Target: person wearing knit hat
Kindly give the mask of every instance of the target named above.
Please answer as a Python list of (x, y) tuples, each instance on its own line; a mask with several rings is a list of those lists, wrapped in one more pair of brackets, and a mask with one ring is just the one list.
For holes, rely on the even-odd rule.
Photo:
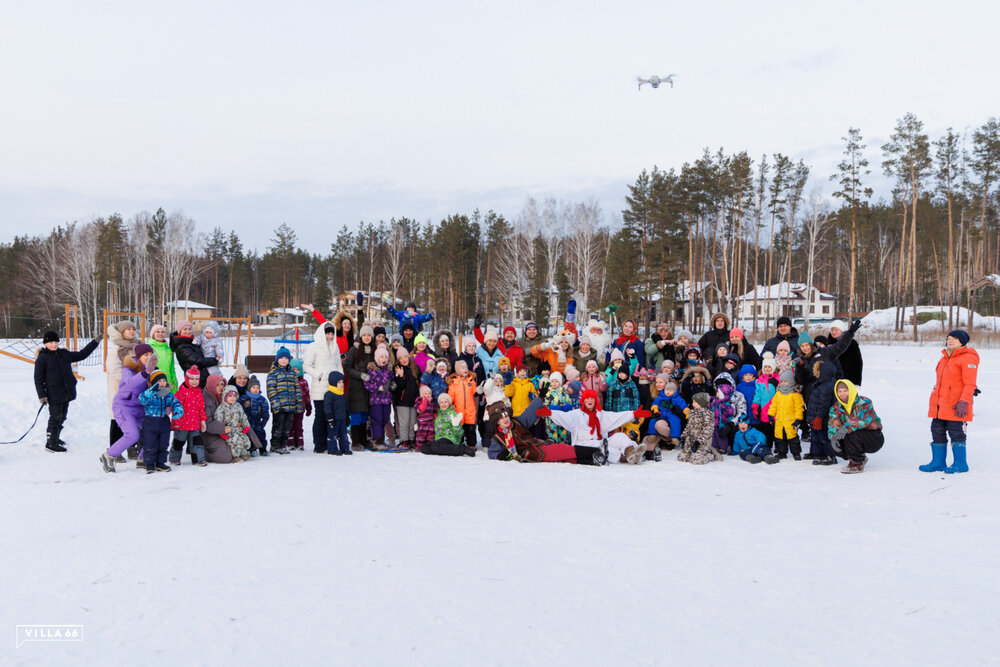
[(169, 337), (171, 349), (182, 372), (186, 373), (193, 365), (199, 369), (201, 376), (200, 383), (203, 389), (210, 373), (208, 369), (218, 365), (218, 359), (213, 356), (206, 356), (203, 352), (201, 344), (197, 342), (193, 336), (193, 330), (190, 322), (182, 320), (176, 323), (176, 327)]
[[(136, 344), (141, 341), (134, 323), (129, 320), (123, 320), (110, 324), (106, 330), (105, 363), (109, 414), (111, 415), (109, 434), (109, 445), (119, 440), (122, 435), (122, 431), (113, 415), (113, 402), (121, 381), (123, 360)], [(129, 450), (129, 457), (134, 459), (138, 452), (138, 448)]]
[(174, 392), (178, 387), (178, 381), (175, 369), (174, 359), (174, 355), (167, 340), (168, 331), (164, 325), (160, 324), (153, 324), (150, 328), (146, 343), (150, 345), (157, 356), (158, 360), (157, 367), (161, 370), (165, 372), (168, 378), (168, 382)]
[[(544, 404), (548, 409), (564, 410), (572, 408), (572, 398), (564, 385), (564, 375), (558, 371), (553, 371), (549, 377), (549, 387), (544, 399)], [(549, 442), (568, 442), (569, 432), (551, 420), (545, 420), (546, 438)]]
[(697, 404), (701, 408), (707, 408), (709, 404), (710, 400), (710, 395), (704, 392), (700, 392), (695, 394), (692, 398), (693, 403)]
[(257, 437), (260, 445), (259, 452), (261, 456), (268, 456), (267, 447), (267, 437), (266, 426), (270, 418), (270, 405), (262, 392), (260, 380), (255, 375), (248, 378), (247, 383), (247, 390), (239, 400), (247, 416), (251, 429)]
[[(251, 425), (245, 411), (237, 402), (239, 391), (233, 386), (226, 386), (223, 390), (222, 400), (216, 410), (214, 419), (228, 427), (222, 436), (230, 448), (233, 463), (250, 460), (253, 443), (249, 435), (251, 431)], [(272, 442), (272, 452), (277, 449), (274, 442)]]
[(294, 421), (294, 415), (304, 410), (302, 392), (296, 373), (290, 364), (292, 355), (289, 350), (282, 346), (276, 354), (267, 378), (267, 396), (272, 414), (271, 453), (285, 454), (289, 453), (287, 443)]
[[(143, 460), (147, 473), (171, 471), (171, 467), (167, 465), (170, 444), (171, 418), (178, 419), (183, 418), (184, 408), (180, 401), (171, 393), (166, 374), (153, 366), (151, 373), (147, 367), (144, 374), (148, 375), (148, 387), (137, 398), (144, 412), (141, 423), (142, 437)], [(153, 354), (151, 348), (143, 343), (134, 348), (140, 358)], [(100, 458), (107, 472), (107, 467), (112, 461), (111, 453), (105, 452)], [(140, 349), (147, 348), (148, 352)]]
[(431, 348), (428, 340), (422, 333), (418, 333), (413, 340), (413, 348), (411, 353), (411, 357), (419, 369), (425, 370), (428, 362), (433, 361), (435, 357), (434, 352)]
[(424, 314), (420, 314), (417, 310), (415, 302), (411, 301), (406, 302), (402, 312), (395, 310), (390, 302), (385, 300), (383, 304), (387, 313), (399, 323), (400, 328), (406, 324), (412, 325), (418, 333), (421, 329), (423, 323), (434, 320), (434, 316), (430, 313)]
[(790, 451), (795, 460), (801, 460), (801, 442), (797, 431), (802, 425), (805, 414), (805, 405), (802, 395), (798, 392), (793, 370), (783, 370), (780, 374), (780, 380), (776, 392), (770, 402), (770, 406), (767, 413), (774, 425), (774, 442), (779, 459), (785, 459)]
[(205, 467), (205, 450), (201, 431), (207, 426), (208, 416), (206, 412), (203, 393), (200, 387), (200, 373), (196, 367), (192, 367), (183, 377), (181, 385), (174, 394), (183, 407), (183, 416), (179, 417), (173, 416), (170, 425), (172, 436), (168, 459), (168, 465), (180, 465), (185, 446), (192, 459), (193, 464)]
[[(977, 381), (980, 359), (977, 351), (967, 346), (971, 338), (965, 330), (955, 329), (947, 334), (945, 347), (935, 369), (936, 381), (930, 396), (928, 415), (931, 419), (932, 461), (919, 467), (920, 471), (928, 472), (963, 473), (969, 470), (966, 452), (968, 423), (973, 420), (973, 398), (978, 394)], [(947, 446), (950, 438), (954, 463), (947, 465)]]
[(564, 412), (544, 407), (538, 408), (536, 415), (540, 417), (547, 417), (549, 421), (569, 432), (577, 457), (577, 463), (591, 463), (599, 465), (606, 463), (618, 463), (641, 464), (646, 450), (645, 442), (634, 443), (627, 434), (615, 431), (626, 424), (653, 416), (650, 411), (643, 409), (616, 412), (601, 410), (596, 392), (588, 389), (581, 393), (581, 408)]
[[(374, 355), (376, 347), (372, 328), (367, 324), (361, 327), (358, 338), (343, 360), (343, 370), (347, 378), (347, 397), (349, 410), (350, 430), (353, 450), (358, 451), (371, 448), (367, 438), (367, 424), (369, 420), (370, 396), (364, 384), (369, 378), (369, 370), (375, 363)], [(412, 326), (411, 322), (406, 324)]]
[(740, 358), (741, 364), (739, 365), (748, 364), (754, 366), (755, 370), (759, 370), (761, 363), (761, 357), (754, 346), (746, 340), (743, 329), (735, 327), (729, 331), (729, 353), (735, 354)]
[(691, 406), (687, 413), (688, 418), (680, 439), (681, 450), (678, 454), (677, 460), (695, 465), (702, 465), (722, 458), (712, 446), (712, 440), (716, 425), (716, 419), (713, 411), (709, 408), (710, 400), (709, 394), (704, 392), (697, 392), (692, 397)]
[(49, 416), (45, 449), (50, 452), (59, 453), (66, 451), (65, 444), (59, 437), (67, 416), (69, 403), (76, 398), (76, 377), (73, 372), (72, 365), (89, 357), (100, 344), (95, 338), (81, 350), (73, 351), (60, 348), (58, 332), (48, 330), (43, 336), (43, 344), (37, 355), (34, 365), (34, 384), (40, 404), (49, 408)]
[(402, 335), (398, 334), (393, 334), (390, 338), (390, 344), (394, 346), (397, 344), (402, 345), (404, 341)]
[(292, 359), (289, 365), (296, 375), (302, 397), (303, 410), (295, 412), (287, 444), (287, 448), (291, 450), (304, 450), (304, 432), (303, 425), (304, 417), (312, 415), (313, 404), (310, 398), (310, 383), (304, 376), (304, 361), (299, 359)]
[(373, 335), (375, 339), (376, 343), (382, 343), (386, 341), (386, 330), (382, 325), (377, 325), (373, 327)]
[(792, 322), (790, 318), (786, 316), (782, 316), (777, 319), (776, 324), (777, 331), (776, 335), (767, 340), (762, 350), (777, 353), (777, 347), (780, 342), (785, 341), (789, 344), (791, 355), (798, 355), (798, 341), (799, 333), (797, 329), (792, 326)]

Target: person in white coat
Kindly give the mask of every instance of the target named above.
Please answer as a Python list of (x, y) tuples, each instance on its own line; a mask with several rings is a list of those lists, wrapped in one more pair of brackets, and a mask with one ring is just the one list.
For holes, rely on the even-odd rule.
[(634, 443), (625, 433), (609, 434), (615, 429), (634, 420), (648, 418), (652, 413), (645, 409), (623, 412), (611, 412), (600, 410), (597, 395), (593, 390), (584, 390), (581, 394), (581, 408), (576, 410), (554, 412), (547, 408), (540, 408), (536, 414), (540, 417), (547, 417), (560, 426), (569, 430), (573, 446), (601, 450), (606, 439), (607, 443), (607, 462), (616, 462), (636, 464), (642, 463), (646, 447), (643, 443)]
[(303, 361), (303, 371), (310, 379), (310, 399), (313, 403), (314, 415), (312, 430), (315, 453), (325, 453), (327, 445), (327, 418), (324, 412), (324, 396), (328, 389), (328, 374), (333, 371), (343, 372), (339, 346), (336, 340), (336, 330), (333, 324), (324, 321), (317, 328), (313, 340), (307, 347)]
[[(128, 319), (109, 325), (107, 332), (106, 371), (109, 414), (110, 413), (109, 444), (112, 444), (122, 437), (122, 431), (114, 417), (113, 400), (118, 391), (123, 369), (123, 360), (133, 349), (141, 341), (137, 335), (136, 325)], [(135, 459), (138, 451), (134, 447), (129, 449), (129, 458)], [(124, 462), (123, 457), (118, 457), (117, 462)]]

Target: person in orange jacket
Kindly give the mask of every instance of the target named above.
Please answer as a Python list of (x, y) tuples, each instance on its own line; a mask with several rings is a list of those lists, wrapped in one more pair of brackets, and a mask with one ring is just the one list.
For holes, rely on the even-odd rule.
[[(475, 449), (476, 445), (476, 423), (478, 403), (478, 398), (476, 378), (469, 370), (466, 362), (460, 359), (455, 364), (455, 373), (448, 378), (448, 392), (456, 412), (462, 415), (462, 423), (464, 434), (464, 444)], [(483, 442), (484, 446), (488, 446), (489, 442)]]
[[(967, 347), (970, 337), (965, 330), (955, 329), (947, 335), (945, 348), (936, 368), (936, 382), (930, 397), (929, 415), (931, 419), (932, 449), (932, 461), (919, 467), (920, 471), (929, 472), (962, 473), (969, 471), (966, 455), (966, 433), (968, 424), (973, 418), (973, 398), (978, 392), (976, 386), (979, 361), (979, 356), (975, 349)], [(952, 444), (953, 462), (951, 466), (946, 465), (948, 437)]]

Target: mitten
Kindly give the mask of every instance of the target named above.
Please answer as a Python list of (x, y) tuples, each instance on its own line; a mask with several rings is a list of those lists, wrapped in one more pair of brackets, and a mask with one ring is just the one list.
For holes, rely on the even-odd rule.
[(474, 328), (478, 329), (482, 329), (483, 318), (483, 314), (477, 312), (474, 317)]
[(964, 401), (958, 401), (953, 408), (955, 416), (960, 419), (966, 417), (968, 410), (968, 402)]
[(660, 414), (660, 410), (659, 406), (655, 405), (654, 404), (651, 408), (651, 412), (654, 414), (658, 415)]
[(357, 292), (356, 295), (356, 302), (358, 307), (359, 307), (363, 306), (364, 300), (364, 296), (363, 292)]
[(224, 433), (219, 435), (222, 439), (227, 440), (229, 439), (229, 435)]
[(820, 430), (822, 427), (822, 418), (819, 416), (817, 416), (809, 423), (812, 430)]
[(862, 325), (861, 319), (856, 319), (849, 328), (849, 333), (855, 333)]
[(247, 434), (250, 430), (251, 429), (247, 426), (248, 427), (243, 427), (242, 432), (242, 433)]
[(536, 416), (541, 417), (548, 417), (552, 414), (551, 410), (547, 407), (542, 406), (536, 410)]
[(575, 316), (577, 304), (575, 299), (571, 299), (567, 305), (567, 311), (566, 322), (571, 323), (575, 322)]
[(795, 419), (792, 424), (793, 428), (797, 430), (800, 429), (800, 428), (802, 424), (802, 420), (800, 419)]
[(634, 419), (644, 419), (652, 416), (652, 412), (644, 409), (640, 409), (633, 412)]
[(368, 382), (370, 379), (370, 375), (367, 373), (364, 373), (364, 372), (360, 374), (360, 379), (364, 382)]
[(157, 354), (154, 352), (148, 357), (144, 367), (147, 374), (150, 374), (157, 369), (158, 358)]
[(692, 441), (690, 445), (690, 448), (691, 452), (697, 452), (701, 445), (701, 443), (697, 441)]
[(433, 321), (434, 320), (434, 316), (431, 312), (430, 314), (427, 314), (427, 318), (429, 321)]

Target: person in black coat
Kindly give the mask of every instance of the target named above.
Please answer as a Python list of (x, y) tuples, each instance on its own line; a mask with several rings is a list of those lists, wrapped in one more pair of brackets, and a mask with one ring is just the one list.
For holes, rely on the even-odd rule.
[(192, 324), (186, 321), (177, 322), (177, 329), (169, 334), (170, 347), (184, 375), (190, 367), (196, 366), (199, 370), (200, 376), (199, 386), (204, 389), (209, 373), (208, 368), (218, 365), (218, 360), (214, 357), (207, 357), (203, 355), (200, 345), (194, 343)]
[(776, 325), (777, 331), (776, 335), (767, 340), (763, 347), (762, 352), (771, 352), (773, 356), (777, 354), (777, 347), (780, 342), (787, 341), (790, 347), (790, 351), (793, 356), (799, 353), (798, 343), (799, 331), (792, 326), (791, 319), (785, 315), (777, 318)]
[(72, 351), (59, 348), (59, 335), (53, 331), (47, 331), (43, 337), (43, 348), (39, 351), (34, 370), (34, 381), (37, 395), (41, 404), (49, 406), (49, 416), (45, 449), (51, 452), (63, 452), (67, 451), (59, 437), (67, 416), (69, 402), (75, 400), (77, 380), (73, 372), (72, 365), (89, 357), (100, 344), (95, 338), (80, 351)]
[[(863, 360), (860, 347), (856, 340), (852, 340), (837, 360), (842, 371), (844, 379), (850, 380), (856, 386), (861, 386), (863, 367)], [(831, 323), (829, 340), (830, 344), (837, 342), (847, 329), (847, 323), (841, 320), (836, 320)]]
[(344, 372), (347, 377), (347, 399), (350, 416), (350, 428), (352, 445), (355, 450), (365, 449), (367, 445), (367, 426), (369, 411), (370, 394), (363, 384), (368, 378), (368, 371), (374, 367), (374, 357), (375, 347), (373, 327), (366, 324), (361, 329), (354, 345), (347, 352), (343, 362)]
[(753, 366), (759, 373), (762, 361), (761, 355), (757, 351), (753, 345), (746, 340), (742, 329), (735, 327), (729, 331), (729, 352), (737, 355), (741, 360), (741, 365), (748, 364)]
[(702, 352), (702, 358), (707, 362), (712, 360), (716, 354), (716, 351), (719, 345), (728, 345), (730, 340), (729, 318), (723, 313), (715, 313), (710, 320), (712, 328), (699, 339), (698, 344)]

